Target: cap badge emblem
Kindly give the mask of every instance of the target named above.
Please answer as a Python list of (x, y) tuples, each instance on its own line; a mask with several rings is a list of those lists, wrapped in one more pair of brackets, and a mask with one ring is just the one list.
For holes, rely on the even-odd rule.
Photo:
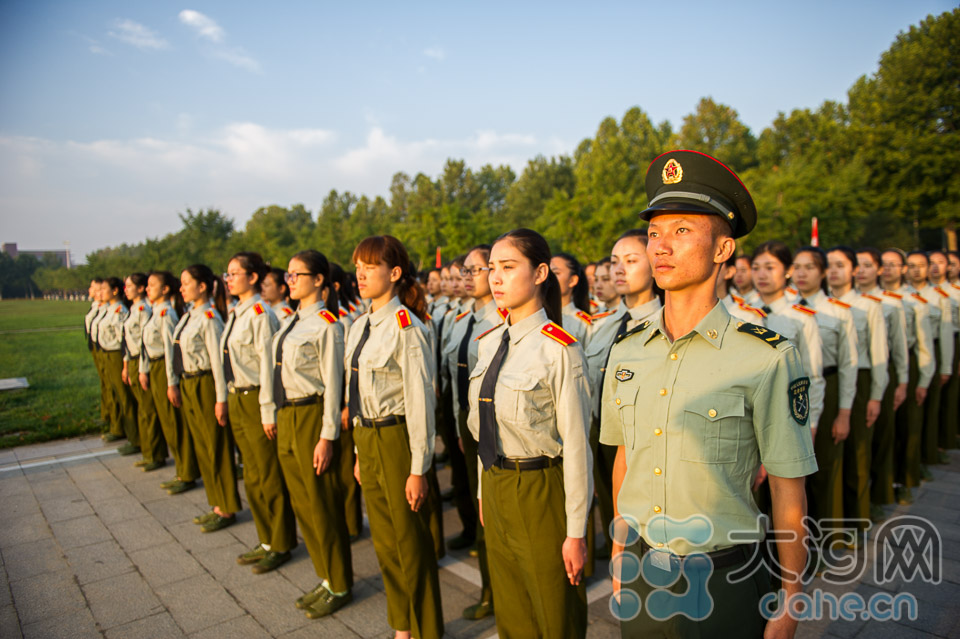
[(671, 158), (665, 165), (662, 171), (662, 180), (664, 184), (675, 184), (681, 182), (683, 175), (683, 169), (679, 162), (675, 159)]

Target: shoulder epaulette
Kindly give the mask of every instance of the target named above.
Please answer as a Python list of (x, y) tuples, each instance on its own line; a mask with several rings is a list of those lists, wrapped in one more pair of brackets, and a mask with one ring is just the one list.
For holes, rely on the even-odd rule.
[(356, 311), (356, 307), (354, 304), (350, 303), (349, 305), (348, 303), (348, 307), (351, 313)]
[(951, 285), (954, 289), (959, 290), (960, 290), (960, 285), (952, 283), (951, 284)]
[(928, 303), (928, 300), (922, 296), (918, 293), (912, 293), (911, 296), (923, 303)]
[(551, 338), (565, 346), (568, 346), (578, 341), (575, 337), (566, 331), (556, 323), (550, 322), (542, 328), (541, 333), (546, 336)]
[(789, 286), (788, 285), (785, 289), (787, 293), (794, 296), (798, 295), (799, 291), (793, 287)]
[(631, 336), (638, 333), (642, 332), (650, 326), (652, 322), (651, 320), (644, 320), (641, 324), (625, 333), (618, 338), (615, 339), (614, 344), (618, 343)]
[(144, 311), (144, 305), (140, 305), (138, 308), (138, 311)]
[(120, 313), (121, 311), (122, 306), (118, 306), (115, 310), (115, 313)]
[(949, 297), (949, 294), (945, 291), (939, 286), (936, 286), (932, 288), (939, 294), (945, 298)]
[(399, 327), (403, 329), (407, 328), (412, 325), (412, 321), (410, 317), (409, 312), (405, 309), (401, 308), (401, 309), (397, 311), (396, 316), (398, 323)]
[(883, 295), (894, 299), (901, 300), (903, 299), (903, 295), (899, 294), (889, 291), (883, 291)]
[(745, 303), (739, 303), (738, 306), (742, 309), (746, 311), (751, 312), (757, 315), (762, 318), (768, 317), (766, 312), (759, 308), (748, 305)]
[(337, 319), (328, 309), (322, 309), (316, 314), (331, 324), (336, 323)]
[(253, 309), (256, 315), (260, 315), (264, 313), (264, 309), (260, 303), (256, 303), (255, 305), (254, 303)]
[(345, 317), (349, 314), (348, 313), (345, 309), (341, 307), (339, 310), (339, 313), (340, 317)]
[(805, 306), (799, 304), (795, 304), (791, 307), (796, 310), (807, 314), (813, 316), (815, 316), (817, 312), (815, 309)]
[(592, 323), (592, 319), (591, 315), (582, 311), (577, 311), (576, 316), (590, 326)]
[(164, 317), (166, 314), (168, 309), (167, 308), (163, 308), (160, 313), (160, 317)]
[(208, 310), (205, 312), (205, 316), (209, 319), (213, 319), (214, 317), (215, 316), (213, 311), (212, 310)]
[(594, 321), (607, 317), (616, 313), (616, 308), (615, 310), (607, 311), (602, 313), (596, 314), (592, 316), (592, 320)]
[(431, 317), (433, 316), (428, 313), (426, 313), (426, 318), (427, 320), (432, 321), (433, 318)]
[(832, 297), (828, 297), (829, 302), (846, 309), (850, 309), (851, 305)]
[(497, 312), (504, 321), (506, 320), (506, 319), (509, 314), (509, 309), (501, 307), (497, 307)]
[(882, 299), (872, 295), (866, 294), (865, 294), (860, 295), (864, 298), (869, 299), (873, 301), (878, 303), (882, 303)]
[(288, 316), (293, 314), (294, 310), (289, 307), (285, 306), (283, 307), (282, 308), (283, 312)]
[(470, 311), (466, 311), (456, 316), (455, 321), (458, 322), (462, 319), (467, 316), (472, 312)]
[(767, 343), (774, 348), (782, 342), (787, 341), (787, 339), (774, 331), (766, 328), (749, 323), (744, 323), (738, 327), (737, 331), (750, 335)]
[(597, 308), (600, 306), (598, 302), (596, 300), (590, 299), (589, 302), (591, 307), (596, 308)]
[(474, 340), (474, 341), (478, 341), (487, 335), (491, 333), (504, 324), (502, 324), (502, 323), (498, 325), (491, 328), (477, 336)]
[(742, 297), (738, 295), (731, 293), (731, 297), (738, 305), (742, 305), (745, 304), (745, 298)]

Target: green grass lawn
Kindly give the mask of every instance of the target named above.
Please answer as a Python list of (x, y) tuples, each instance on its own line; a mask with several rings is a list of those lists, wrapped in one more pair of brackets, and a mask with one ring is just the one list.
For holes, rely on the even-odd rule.
[[(26, 377), (30, 385), (28, 389), (0, 392), (0, 449), (8, 447), (101, 431), (103, 424), (99, 416), (99, 379), (85, 343), (82, 329), (84, 316), (90, 307), (89, 303), (39, 300), (1, 300), (0, 305), (0, 378)], [(9, 332), (27, 329), (44, 329), (64, 328), (69, 330), (35, 332)]]

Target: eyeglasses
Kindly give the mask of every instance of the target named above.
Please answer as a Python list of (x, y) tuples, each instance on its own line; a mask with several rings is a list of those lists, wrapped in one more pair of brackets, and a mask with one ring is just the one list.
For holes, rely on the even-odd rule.
[(492, 269), (488, 267), (475, 266), (470, 268), (465, 267), (461, 267), (460, 271), (461, 277), (466, 277), (470, 276), (475, 277), (485, 272), (491, 271)]
[(222, 278), (226, 283), (232, 280), (236, 277), (242, 276), (247, 274), (245, 272), (233, 273), (226, 272), (222, 274)]
[(294, 283), (300, 276), (307, 277), (313, 276), (313, 273), (307, 273), (299, 272), (289, 273), (289, 272), (284, 274), (284, 278), (285, 282), (290, 283)]

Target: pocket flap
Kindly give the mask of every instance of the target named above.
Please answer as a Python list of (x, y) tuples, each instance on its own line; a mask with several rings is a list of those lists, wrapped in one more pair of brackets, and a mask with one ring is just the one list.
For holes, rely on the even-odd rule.
[(538, 381), (536, 377), (519, 373), (507, 373), (501, 372), (497, 379), (498, 383), (514, 391), (529, 391), (534, 389), (537, 385)]
[(707, 395), (690, 397), (684, 406), (684, 410), (699, 415), (708, 421), (715, 422), (726, 417), (744, 417), (744, 403), (742, 395), (731, 393), (712, 393)]

